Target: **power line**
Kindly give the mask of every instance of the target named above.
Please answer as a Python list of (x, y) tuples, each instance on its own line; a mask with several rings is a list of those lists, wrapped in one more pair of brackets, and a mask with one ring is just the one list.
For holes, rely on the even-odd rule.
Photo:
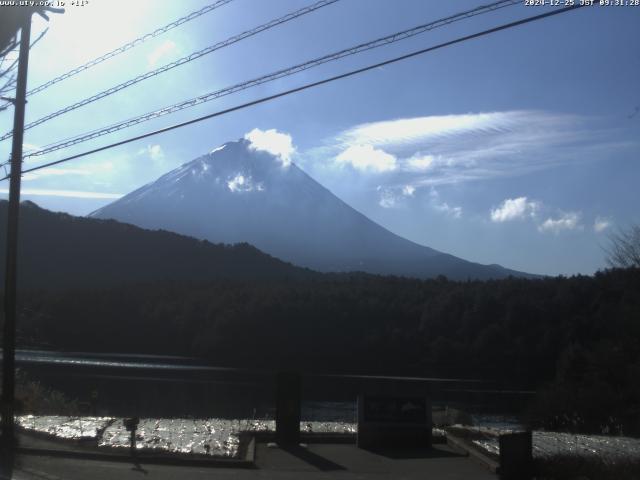
[(520, 0), (503, 0), (482, 6), (425, 24), (421, 25), (368, 42), (333, 53), (247, 81), (190, 99), (135, 117), (114, 124), (45, 146), (42, 150), (26, 153), (25, 158), (43, 155), (64, 148), (81, 143), (169, 114), (204, 103), (256, 86), (298, 73), (317, 66), (349, 56), (397, 42), (451, 23), (520, 3)]
[(135, 39), (107, 53), (52, 79), (41, 85), (27, 92), (27, 97), (44, 90), (51, 86), (116, 56), (150, 39), (160, 35), (170, 30), (233, 1), (234, 0), (219, 0), (211, 4), (206, 6), (153, 31)]
[(222, 97), (242, 90), (287, 76), (341, 58), (402, 40), (463, 19), (482, 14), (501, 8), (521, 3), (517, 0), (502, 0), (491, 4), (480, 6), (476, 8), (384, 37), (307, 62), (246, 82), (239, 84), (167, 107), (105, 127), (49, 144), (40, 150), (28, 152), (25, 157), (37, 156), (90, 140), (149, 120)]
[[(23, 173), (28, 173), (63, 163), (95, 153), (133, 142), (216, 117), (240, 110), (312, 88), (346, 78), (384, 66), (392, 64), (449, 46), (529, 23), (546, 18), (581, 8), (585, 5), (573, 5), (516, 21), (439, 44), (371, 65), (288, 90), (216, 112), (157, 130), (133, 137), (101, 147), (70, 156), (62, 159), (44, 164), (24, 170)], [(1, 181), (8, 179), (11, 175), (6, 175)]]
[[(316, 3), (295, 11), (237, 35), (234, 36), (186, 56), (152, 71), (147, 72), (80, 101), (49, 114), (25, 125), (25, 131), (59, 116), (94, 102), (150, 78), (197, 59), (201, 57), (255, 35), (334, 3), (340, 0), (321, 0)], [(7, 139), (12, 135), (12, 132), (8, 132), (0, 137), (0, 141)]]

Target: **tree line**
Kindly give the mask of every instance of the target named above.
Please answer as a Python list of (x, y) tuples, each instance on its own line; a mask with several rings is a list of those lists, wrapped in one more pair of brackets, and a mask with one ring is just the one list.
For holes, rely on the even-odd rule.
[(587, 276), (455, 282), (442, 277), (426, 281), (361, 274), (339, 274), (296, 280), (219, 280), (207, 282), (159, 282), (100, 289), (22, 292), (18, 334), (24, 346), (45, 345), (59, 350), (188, 355), (219, 365), (280, 369), (295, 365), (305, 372), (390, 374), (481, 378), (540, 390), (538, 401), (531, 409), (550, 427), (589, 431), (615, 430), (640, 431), (640, 273), (638, 268), (614, 269)]

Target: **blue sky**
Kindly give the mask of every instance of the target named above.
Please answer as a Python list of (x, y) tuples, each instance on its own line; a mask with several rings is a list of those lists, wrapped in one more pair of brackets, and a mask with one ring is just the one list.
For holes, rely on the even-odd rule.
[[(640, 70), (640, 7), (598, 7), (586, 8), (451, 47), (318, 88), (24, 176), (23, 197), (51, 209), (84, 215), (227, 141), (237, 139), (252, 131), (265, 141), (290, 148), (291, 160), (352, 206), (394, 232), (419, 243), (471, 260), (537, 273), (554, 274), (592, 273), (605, 266), (603, 248), (611, 231), (639, 222), (640, 136), (640, 91), (637, 87)], [(25, 147), (34, 148), (369, 40), (481, 5), (483, 1), (344, 0), (204, 57), (27, 131)], [(237, 0), (29, 98), (26, 121), (31, 121), (103, 89), (314, 2)], [(49, 26), (46, 36), (31, 50), (29, 88), (203, 6), (211, 1), (135, 1), (92, 0), (84, 7), (68, 6), (66, 14), (34, 22), (34, 34)], [(517, 5), (434, 30), (401, 42), (331, 63), (45, 156), (27, 160), (27, 167), (59, 158), (461, 36), (525, 16), (543, 12), (544, 8)], [(0, 113), (1, 133), (11, 129), (11, 110)], [(7, 157), (11, 142), (0, 142), (0, 155)]]

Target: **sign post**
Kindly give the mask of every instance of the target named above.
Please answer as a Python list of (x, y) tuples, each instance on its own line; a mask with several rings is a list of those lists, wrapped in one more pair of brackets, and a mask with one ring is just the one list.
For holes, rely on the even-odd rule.
[(425, 397), (415, 397), (372, 395), (359, 395), (358, 400), (358, 423), (357, 446), (366, 449), (389, 448), (418, 448), (431, 446), (432, 415), (430, 401)]
[(279, 445), (298, 445), (300, 441), (301, 398), (301, 381), (300, 374), (296, 372), (281, 372), (277, 374), (276, 397), (276, 440)]

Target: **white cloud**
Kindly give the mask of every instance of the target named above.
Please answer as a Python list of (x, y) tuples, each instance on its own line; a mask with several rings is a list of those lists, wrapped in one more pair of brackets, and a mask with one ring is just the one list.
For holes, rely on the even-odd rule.
[(404, 118), (358, 125), (342, 133), (338, 138), (347, 144), (364, 143), (378, 145), (414, 144), (418, 142), (485, 129), (496, 129), (509, 127), (513, 120), (513, 116), (523, 112), (491, 112), (489, 113), (476, 113)]
[(377, 186), (376, 190), (379, 194), (378, 204), (384, 208), (391, 208), (400, 207), (406, 204), (407, 197), (413, 197), (416, 190), (412, 185), (405, 185), (401, 187), (389, 187)]
[(177, 51), (177, 45), (171, 40), (166, 40), (156, 48), (147, 56), (148, 66), (153, 67), (157, 65), (160, 59)]
[(246, 179), (244, 175), (238, 174), (227, 182), (228, 187), (231, 192), (248, 191), (252, 190), (251, 182), (250, 177)]
[(431, 155), (426, 155), (416, 154), (405, 161), (407, 169), (414, 171), (425, 171), (429, 169), (433, 165), (434, 161), (434, 157)]
[(138, 150), (138, 155), (148, 155), (152, 160), (156, 161), (160, 161), (164, 159), (164, 151), (160, 145), (156, 144), (157, 145), (147, 145), (147, 147)]
[[(23, 195), (50, 196), (68, 197), (75, 198), (83, 198), (106, 199), (120, 199), (125, 194), (117, 193), (91, 192), (85, 191), (61, 190), (39, 189), (33, 189), (28, 188), (20, 190)], [(8, 194), (8, 189), (0, 189), (0, 194)]]
[(395, 197), (392, 196), (387, 194), (383, 194), (378, 202), (381, 207), (386, 208), (392, 208), (396, 206), (396, 202)]
[(611, 220), (609, 219), (598, 216), (595, 220), (593, 226), (594, 231), (598, 233), (600, 233), (607, 229), (611, 226)]
[(349, 164), (354, 168), (358, 170), (365, 171), (369, 170), (380, 173), (395, 170), (397, 165), (396, 157), (380, 149), (375, 149), (370, 145), (355, 145), (348, 148), (338, 155), (335, 160), (340, 165)]
[(92, 172), (88, 169), (59, 168), (46, 168), (31, 172), (27, 173), (22, 176), (24, 181), (34, 180), (39, 178), (51, 176), (81, 175), (90, 175)]
[(531, 217), (535, 216), (540, 207), (540, 203), (535, 201), (530, 201), (525, 197), (517, 197), (519, 198), (505, 199), (499, 207), (491, 210), (490, 214), (492, 222), (505, 222), (524, 218), (528, 216)]
[[(504, 222), (538, 217), (543, 207), (542, 202), (530, 200), (526, 197), (517, 197), (519, 198), (505, 199), (499, 207), (491, 210), (490, 215), (493, 222), (500, 223)], [(583, 226), (580, 223), (581, 212), (560, 212), (558, 216), (554, 217), (548, 217), (541, 223), (537, 226), (539, 232), (547, 232), (558, 233), (564, 230), (582, 230)]]
[(155, 144), (157, 145), (148, 145), (147, 150), (149, 155), (152, 160), (160, 160), (164, 158), (164, 153), (161, 147), (162, 146)]
[(114, 165), (112, 161), (108, 161), (100, 163), (94, 166), (94, 170), (99, 171), (111, 171), (114, 169)]
[(402, 189), (402, 194), (405, 196), (413, 196), (416, 190), (414, 186), (410, 185), (405, 185)]
[(378, 186), (376, 190), (380, 193), (380, 197), (378, 203), (381, 207), (386, 208), (394, 208), (397, 204), (397, 199), (392, 190), (381, 186)]
[(450, 206), (448, 203), (444, 202), (442, 203), (434, 203), (433, 206), (437, 211), (444, 213), (453, 217), (454, 218), (461, 218), (462, 214), (462, 207), (458, 206)]
[(259, 191), (263, 191), (264, 187), (262, 183), (255, 184), (250, 176), (246, 176), (240, 173), (238, 173), (232, 178), (227, 181), (227, 186), (231, 192), (249, 192), (255, 190)]
[(86, 176), (106, 174), (112, 172), (115, 167), (111, 161), (106, 162), (85, 164), (84, 168), (68, 168), (52, 167), (44, 168), (23, 174), (22, 179), (25, 181), (29, 181), (41, 179), (48, 177), (62, 177), (72, 175)]
[(249, 148), (253, 150), (267, 152), (277, 157), (281, 160), (283, 167), (288, 167), (291, 162), (291, 157), (295, 152), (295, 148), (293, 145), (292, 137), (288, 134), (282, 132), (278, 132), (276, 129), (262, 130), (255, 128), (243, 137), (250, 142)]
[(445, 202), (440, 200), (440, 194), (436, 189), (432, 187), (429, 193), (430, 200), (430, 204), (433, 209), (439, 212), (449, 215), (454, 218), (458, 219), (461, 218), (463, 210), (461, 206), (452, 206)]
[(540, 232), (546, 232), (559, 233), (564, 230), (582, 230), (583, 226), (579, 223), (580, 219), (580, 212), (565, 212), (555, 219), (550, 217), (545, 220), (542, 224), (537, 227)]
[(23, 149), (24, 153), (28, 153), (28, 151), (35, 151), (43, 149), (41, 148), (43, 147), (33, 144), (24, 142), (23, 145)]
[[(561, 165), (600, 159), (613, 152), (637, 148), (638, 142), (612, 140), (610, 128), (602, 119), (554, 112), (528, 110), (521, 111), (485, 112), (397, 119), (356, 125), (337, 134), (323, 145), (309, 151), (306, 156), (320, 161), (333, 158), (346, 152), (357, 152), (364, 145), (372, 151), (381, 151), (394, 158), (393, 171), (413, 174), (411, 183), (416, 186), (433, 186), (523, 175)], [(340, 162), (325, 162), (324, 167), (340, 167)]]

